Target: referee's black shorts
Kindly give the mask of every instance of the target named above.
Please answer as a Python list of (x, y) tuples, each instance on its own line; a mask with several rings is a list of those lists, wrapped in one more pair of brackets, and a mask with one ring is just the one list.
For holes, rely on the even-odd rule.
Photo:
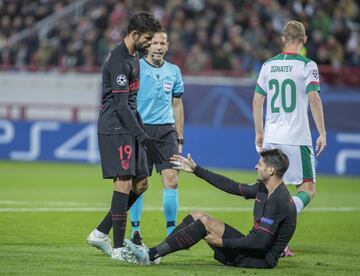
[(135, 136), (126, 134), (116, 135), (98, 134), (99, 151), (100, 153), (103, 178), (108, 179), (113, 179), (118, 176), (131, 176), (134, 178), (143, 178), (149, 176), (149, 174), (146, 153), (143, 147), (137, 140)]
[[(214, 259), (225, 265), (234, 266), (256, 268), (270, 268), (268, 264), (267, 264), (265, 260), (265, 256), (264, 255), (254, 251), (250, 251), (231, 248), (226, 248), (211, 246), (214, 252)], [(225, 229), (224, 233), (223, 238), (228, 239), (241, 238), (245, 235), (234, 228), (226, 224), (225, 225)]]
[(150, 175), (152, 174), (153, 166), (155, 165), (156, 170), (159, 174), (162, 170), (171, 168), (174, 166), (170, 162), (170, 157), (175, 154), (179, 154), (178, 149), (178, 137), (177, 133), (173, 124), (156, 125), (151, 125), (145, 124), (144, 127), (146, 133), (151, 137), (157, 138), (162, 140), (163, 142), (160, 146), (160, 150), (165, 160), (160, 164), (154, 164), (148, 158), (148, 167)]

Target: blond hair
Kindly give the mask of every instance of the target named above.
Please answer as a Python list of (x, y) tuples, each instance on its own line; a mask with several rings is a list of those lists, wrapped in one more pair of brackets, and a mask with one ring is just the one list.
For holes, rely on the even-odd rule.
[(282, 34), (285, 38), (287, 42), (294, 43), (303, 43), (306, 35), (305, 33), (305, 29), (304, 25), (300, 22), (296, 21), (289, 21), (285, 26), (283, 30), (283, 34)]

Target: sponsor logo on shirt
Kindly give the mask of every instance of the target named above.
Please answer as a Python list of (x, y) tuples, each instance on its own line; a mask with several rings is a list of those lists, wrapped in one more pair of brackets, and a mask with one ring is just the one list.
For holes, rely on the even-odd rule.
[(169, 81), (165, 80), (164, 83), (164, 90), (166, 93), (170, 93), (172, 91), (173, 85), (173, 81)]
[(138, 80), (133, 81), (135, 82), (130, 83), (129, 88), (130, 91), (137, 90), (138, 90), (140, 86), (140, 81)]
[(262, 222), (266, 224), (272, 225), (273, 224), (273, 220), (269, 218), (263, 217), (261, 218), (261, 222)]
[(118, 85), (121, 86), (125, 86), (127, 83), (127, 77), (123, 74), (119, 74), (121, 75), (118, 75), (116, 80)]

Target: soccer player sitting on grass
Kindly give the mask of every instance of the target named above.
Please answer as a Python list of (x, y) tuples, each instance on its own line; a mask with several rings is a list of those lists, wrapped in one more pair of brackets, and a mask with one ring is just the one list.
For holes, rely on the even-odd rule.
[(247, 236), (232, 227), (210, 216), (202, 211), (195, 211), (188, 215), (183, 220), (165, 240), (156, 246), (149, 249), (136, 245), (129, 240), (125, 241), (127, 247), (136, 257), (139, 264), (146, 265), (158, 262), (159, 258), (180, 250), (190, 248), (202, 239), (206, 241), (214, 252), (214, 258), (225, 265), (256, 268), (272, 268), (276, 266), (280, 255), (294, 234), (296, 226), (296, 208), (290, 194), (285, 185), (282, 178), (289, 165), (288, 157), (280, 150), (274, 149), (260, 152), (260, 158), (256, 167), (258, 174), (256, 182), (251, 185), (239, 183), (200, 167), (191, 158), (189, 154), (187, 158), (177, 155), (172, 156), (174, 168), (183, 171), (193, 173), (219, 189), (228, 193), (244, 197), (246, 199), (255, 199), (253, 212), (254, 220), (253, 227)]

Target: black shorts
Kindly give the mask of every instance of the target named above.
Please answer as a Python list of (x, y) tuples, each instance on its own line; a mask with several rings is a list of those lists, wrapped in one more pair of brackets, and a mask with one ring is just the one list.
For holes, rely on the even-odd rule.
[[(239, 257), (242, 257), (242, 252), (237, 249), (219, 247), (211, 246), (214, 252), (214, 259), (226, 265), (233, 265)], [(226, 224), (225, 225), (225, 229), (224, 233), (223, 238), (227, 239), (236, 238), (241, 238), (245, 236), (240, 232), (234, 228)]]
[(118, 176), (131, 176), (134, 178), (141, 178), (149, 176), (146, 154), (144, 149), (133, 135), (114, 135), (98, 134), (98, 139), (103, 178), (108, 179), (112, 179)]
[(165, 159), (161, 164), (154, 164), (148, 159), (148, 165), (150, 176), (154, 165), (155, 165), (156, 170), (159, 174), (162, 170), (171, 168), (174, 166), (170, 162), (170, 157), (175, 154), (179, 154), (178, 149), (178, 137), (177, 133), (173, 124), (166, 124), (164, 125), (145, 125), (145, 130), (148, 135), (155, 138), (160, 139), (164, 141), (160, 146), (160, 150)]
[[(257, 268), (269, 268), (269, 267), (265, 260), (265, 257), (257, 252), (230, 248), (226, 248), (211, 246), (214, 252), (214, 259), (225, 265), (242, 267)], [(225, 225), (225, 229), (224, 233), (223, 238), (227, 239), (236, 238), (241, 238), (245, 236), (240, 232), (234, 228), (226, 224)]]

